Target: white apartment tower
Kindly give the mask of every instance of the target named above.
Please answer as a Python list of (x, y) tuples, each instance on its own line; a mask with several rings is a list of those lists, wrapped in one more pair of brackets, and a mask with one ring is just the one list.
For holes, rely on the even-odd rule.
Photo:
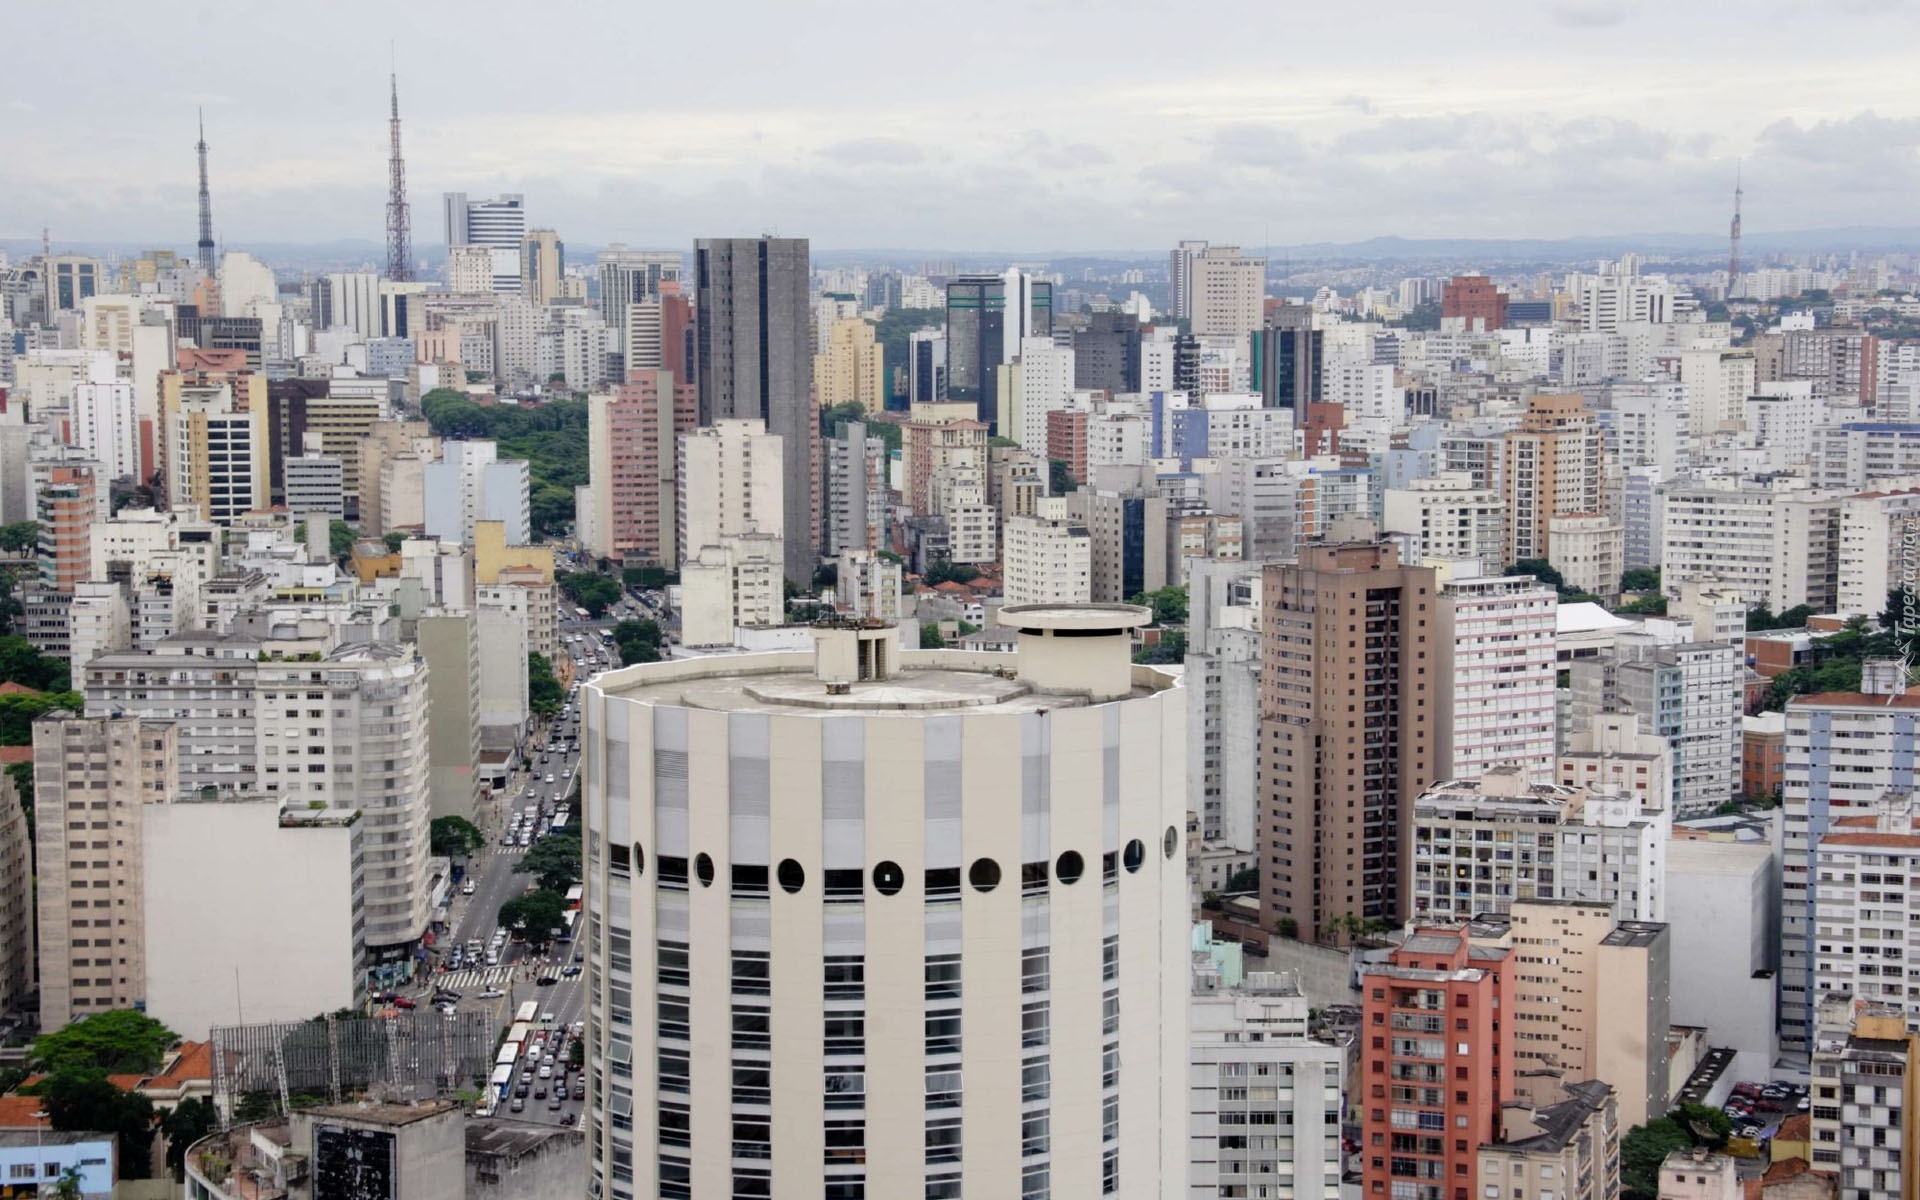
[(1788, 703), (1783, 773), (1784, 842), (1782, 852), (1780, 1022), (1782, 1052), (1807, 1054), (1815, 1015), (1815, 954), (1819, 942), (1835, 924), (1839, 895), (1832, 896), (1833, 907), (1817, 889), (1832, 887), (1819, 882), (1814, 860), (1821, 844), (1850, 818), (1878, 815), (1890, 797), (1897, 800), (1909, 785), (1915, 755), (1920, 693), (1906, 690), (1900, 662), (1889, 660), (1866, 663), (1861, 693), (1832, 693), (1798, 698)]
[(723, 419), (680, 436), (678, 448), (677, 542), (683, 562), (704, 547), (722, 544), (725, 538), (753, 533), (783, 538), (782, 436), (767, 433), (764, 421), (757, 419)]
[(1069, 517), (1065, 499), (1047, 497), (1036, 502), (1036, 514), (1007, 520), (1003, 533), (1003, 596), (1008, 605), (1051, 603), (1088, 603), (1091, 599), (1091, 539), (1086, 524)]
[(1342, 1049), (1308, 1037), (1310, 1008), (1296, 978), (1278, 973), (1250, 973), (1236, 987), (1223, 984), (1219, 970), (1196, 951), (1189, 1021), (1188, 1119), (1189, 1152), (1184, 1193), (1188, 1200), (1259, 1194), (1255, 1189), (1281, 1188), (1298, 1200), (1338, 1200), (1341, 1194)]
[(131, 716), (81, 717), (57, 711), (33, 724), (40, 971), (40, 1028), (48, 1033), (101, 1010), (136, 1008), (145, 1000), (146, 969), (142, 928), (142, 819), (146, 805), (172, 802), (178, 779), (178, 739), (174, 724)]
[(1176, 675), (1130, 664), (1130, 632), (1151, 614), (1128, 606), (1035, 606), (1001, 610), (1020, 643), (1011, 655), (898, 650), (895, 629), (820, 629), (815, 653), (773, 653), (645, 665), (601, 675), (585, 687), (585, 880), (589, 1189), (610, 1200), (803, 1192), (839, 1196), (1170, 1196), (1187, 1161), (1185, 1076), (1190, 932), (1185, 863), (1185, 706)]
[(1405, 487), (1384, 490), (1382, 529), (1386, 534), (1405, 534), (1413, 539), (1414, 559), (1477, 559), (1487, 569), (1500, 567), (1506, 546), (1506, 503), (1498, 490), (1476, 487), (1469, 473), (1449, 470), (1433, 477), (1410, 480)]
[(1451, 779), (1476, 779), (1495, 766), (1518, 766), (1531, 784), (1553, 782), (1556, 742), (1556, 591), (1528, 576), (1451, 580), (1438, 597), (1438, 674), (1451, 688), (1442, 688), (1442, 745), (1452, 745)]

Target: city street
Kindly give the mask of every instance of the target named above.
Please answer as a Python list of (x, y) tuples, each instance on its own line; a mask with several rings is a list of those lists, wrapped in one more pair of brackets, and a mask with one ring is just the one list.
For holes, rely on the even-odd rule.
[[(489, 800), (479, 822), (488, 840), (468, 861), (467, 879), (475, 886), (471, 896), (456, 889), (449, 910), (451, 933), (437, 946), (436, 964), (445, 963), (453, 949), (475, 941), (487, 945), (495, 932), (500, 907), (535, 884), (535, 876), (512, 871), (528, 848), (500, 844), (519, 813), (546, 805), (550, 814), (536, 822), (536, 840), (549, 832), (551, 812), (563, 811), (564, 804), (551, 798), (573, 794), (581, 754), (568, 747), (578, 741), (579, 715), (576, 710), (536, 730), (525, 766), (513, 776), (511, 790)], [(535, 1000), (540, 1015), (553, 1014), (546, 1028), (564, 1030), (584, 1018), (584, 993), (580, 977), (563, 975), (577, 949), (574, 942), (554, 942), (545, 957), (530, 957), (528, 944), (508, 940), (499, 965), (470, 964), (451, 971), (433, 970), (412, 993), (423, 1008), (442, 987), (461, 993), (460, 1010), (485, 1012), (504, 1030), (520, 1005)], [(592, 624), (567, 622), (559, 633), (580, 681), (606, 668), (606, 659), (611, 653)], [(528, 1099), (522, 1112), (512, 1114), (504, 1101), (497, 1115), (544, 1123), (558, 1123), (565, 1115), (577, 1120), (580, 1104), (569, 1099), (556, 1111), (544, 1100)], [(546, 987), (537, 983), (543, 976), (558, 981)], [(480, 993), (498, 990), (502, 995), (484, 998)], [(523, 1072), (536, 1066), (523, 1059)], [(557, 741), (560, 749), (550, 752), (546, 748)]]

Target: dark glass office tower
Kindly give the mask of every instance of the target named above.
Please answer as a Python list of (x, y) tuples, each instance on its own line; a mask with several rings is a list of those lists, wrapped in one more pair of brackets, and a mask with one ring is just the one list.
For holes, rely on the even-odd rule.
[(1263, 329), (1255, 331), (1254, 385), (1262, 394), (1265, 407), (1290, 408), (1303, 415), (1310, 404), (1322, 399), (1322, 333), (1313, 327), (1313, 310), (1303, 305), (1288, 305), (1270, 309)]
[(697, 375), (701, 426), (726, 418), (763, 419), (769, 432), (782, 436), (784, 549), (786, 576), (802, 587), (810, 585), (819, 555), (817, 441), (811, 398), (812, 351), (809, 298), (810, 256), (807, 239), (761, 237), (701, 239), (695, 245)]
[(1002, 275), (965, 275), (949, 281), (947, 293), (947, 399), (977, 403), (979, 419), (988, 424), (991, 432), (999, 433), (996, 368), (1017, 358), (1023, 337), (1051, 337), (1053, 318), (1052, 284), (1015, 270)]

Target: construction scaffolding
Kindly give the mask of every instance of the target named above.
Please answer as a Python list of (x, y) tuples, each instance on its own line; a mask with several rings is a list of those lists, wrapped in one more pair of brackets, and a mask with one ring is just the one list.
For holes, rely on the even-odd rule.
[(335, 1017), (299, 1022), (217, 1027), (211, 1031), (215, 1064), (214, 1101), (223, 1116), (231, 1114), (239, 1097), (258, 1092), (286, 1106), (290, 1095), (329, 1099), (372, 1091), (394, 1101), (425, 1100), (485, 1086), (492, 1069), (500, 1031), (484, 1014), (411, 1011), (388, 1017), (349, 1018)]

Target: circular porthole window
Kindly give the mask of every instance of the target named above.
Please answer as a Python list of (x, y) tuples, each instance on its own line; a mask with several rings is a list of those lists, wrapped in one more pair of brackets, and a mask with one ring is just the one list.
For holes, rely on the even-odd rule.
[(709, 887), (713, 882), (715, 875), (715, 869), (713, 861), (707, 853), (702, 852), (695, 858), (695, 869), (698, 880), (703, 887)]
[(1179, 830), (1174, 826), (1170, 825), (1165, 832), (1163, 840), (1163, 848), (1164, 856), (1168, 859), (1173, 858), (1179, 846)]
[(890, 861), (882, 861), (873, 868), (872, 879), (874, 888), (884, 896), (892, 896), (898, 893), (904, 885), (905, 877), (903, 869), (897, 863)]
[(983, 893), (991, 892), (1000, 883), (1002, 874), (1001, 869), (995, 860), (983, 857), (975, 860), (969, 869), (969, 882), (976, 891)]
[(1136, 873), (1144, 863), (1145, 849), (1143, 842), (1138, 839), (1131, 839), (1124, 848), (1122, 858), (1123, 864), (1129, 873)]
[(1078, 881), (1084, 873), (1084, 860), (1078, 852), (1068, 850), (1057, 857), (1055, 872), (1057, 878), (1063, 885), (1070, 885)]
[(805, 881), (805, 870), (796, 860), (789, 858), (781, 861), (777, 869), (777, 879), (783, 890), (789, 894), (796, 894), (803, 888)]

